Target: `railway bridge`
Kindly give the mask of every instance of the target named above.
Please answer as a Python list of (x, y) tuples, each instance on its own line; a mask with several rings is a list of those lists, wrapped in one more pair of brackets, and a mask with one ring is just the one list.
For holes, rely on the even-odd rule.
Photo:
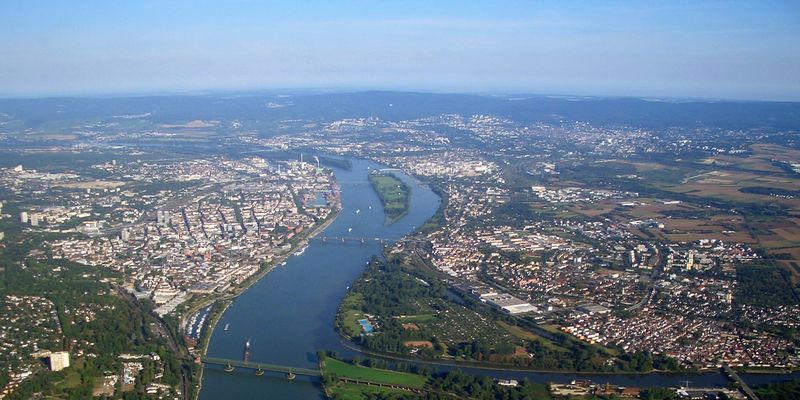
[(722, 368), (724, 373), (734, 382), (747, 397), (750, 400), (759, 400), (758, 396), (754, 393), (752, 389), (748, 386), (730, 366), (726, 364)]
[(365, 244), (374, 242), (384, 244), (396, 243), (400, 242), (407, 243), (413, 242), (424, 243), (428, 241), (422, 238), (404, 237), (400, 239), (393, 239), (378, 237), (345, 236), (315, 236), (309, 240), (312, 241), (320, 241), (326, 243), (356, 243)]
[(305, 368), (300, 368), (281, 365), (272, 364), (229, 359), (212, 357), (201, 357), (200, 361), (205, 364), (210, 365), (216, 365), (223, 366), (227, 372), (232, 372), (237, 368), (255, 370), (258, 376), (266, 372), (284, 373), (291, 379), (296, 375), (300, 375), (316, 377), (323, 375), (319, 369)]

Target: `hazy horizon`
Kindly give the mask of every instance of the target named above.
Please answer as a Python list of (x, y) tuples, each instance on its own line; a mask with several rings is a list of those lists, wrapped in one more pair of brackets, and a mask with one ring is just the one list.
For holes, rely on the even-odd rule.
[(171, 90), (153, 90), (129, 92), (105, 92), (30, 94), (5, 95), (0, 92), (0, 100), (39, 100), (63, 98), (68, 99), (112, 99), (150, 97), (156, 97), (235, 96), (256, 96), (277, 95), (296, 96), (376, 92), (399, 93), (411, 93), (435, 95), (453, 95), (521, 98), (519, 99), (538, 98), (593, 100), (630, 99), (655, 102), (676, 103), (713, 103), (717, 102), (748, 103), (800, 103), (800, 99), (768, 99), (676, 96), (620, 95), (565, 93), (560, 92), (502, 91), (473, 91), (433, 90), (421, 88), (394, 88), (340, 87), (336, 88), (314, 87), (296, 87), (292, 88), (269, 88), (235, 89), (223, 88), (215, 89)]

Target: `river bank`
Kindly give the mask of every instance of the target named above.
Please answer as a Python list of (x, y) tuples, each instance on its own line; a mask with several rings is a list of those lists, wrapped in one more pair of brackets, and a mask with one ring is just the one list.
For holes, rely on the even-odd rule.
[[(181, 325), (182, 327), (185, 317), (206, 307), (215, 305), (220, 302), (225, 302), (224, 307), (210, 319), (203, 334), (200, 339), (202, 346), (199, 356), (203, 357), (207, 355), (209, 345), (213, 336), (213, 333), (222, 317), (235, 299), (243, 294), (253, 285), (266, 276), (290, 257), (299, 249), (308, 245), (309, 241), (322, 232), (335, 221), (339, 213), (340, 204), (337, 206), (326, 219), (319, 225), (312, 229), (306, 234), (288, 251), (283, 255), (276, 257), (268, 267), (250, 277), (232, 293), (221, 296), (201, 303), (185, 314), (181, 319)], [(198, 400), (202, 389), (202, 382), (205, 368), (203, 363), (200, 362), (197, 375), (197, 388), (192, 398)]]
[[(213, 331), (217, 323), (228, 307), (231, 304), (232, 300), (226, 300), (222, 309), (214, 314), (209, 321), (207, 330), (208, 334), (201, 337), (202, 348), (201, 353), (203, 356), (207, 353), (208, 346), (212, 337)], [(202, 382), (204, 370), (204, 366), (200, 362), (197, 374), (197, 386), (192, 397), (193, 399), (197, 400), (202, 389)], [(216, 304), (216, 302), (212, 302), (211, 304)]]

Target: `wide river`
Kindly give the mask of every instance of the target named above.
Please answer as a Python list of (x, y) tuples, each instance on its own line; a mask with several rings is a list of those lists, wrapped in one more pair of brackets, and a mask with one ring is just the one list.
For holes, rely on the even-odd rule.
[[(316, 350), (329, 349), (348, 357), (356, 353), (343, 345), (334, 329), (334, 320), (339, 302), (371, 257), (381, 253), (382, 245), (374, 240), (365, 243), (312, 240), (304, 254), (290, 256), (285, 265), (277, 267), (235, 300), (226, 311), (214, 330), (208, 353), (212, 357), (242, 359), (245, 341), (252, 340), (250, 361), (301, 367), (316, 367)], [(335, 169), (336, 179), (340, 183), (343, 209), (337, 218), (319, 237), (358, 237), (394, 240), (412, 232), (434, 214), (441, 199), (426, 186), (412, 177), (397, 173), (412, 189), (409, 214), (391, 225), (386, 225), (381, 203), (368, 180), (368, 172), (385, 166), (352, 158), (352, 170)], [(257, 376), (247, 369), (226, 374), (220, 367), (205, 367), (200, 398), (204, 400), (229, 399), (324, 399), (318, 380), (299, 376), (293, 382), (277, 375)], [(502, 378), (527, 378), (534, 382), (567, 382), (577, 377), (627, 386), (677, 386), (688, 380), (693, 387), (725, 386), (729, 382), (721, 373), (687, 374), (605, 375), (579, 375), (566, 373), (510, 372), (461, 367), (464, 372)], [(748, 383), (755, 384), (800, 377), (798, 373), (789, 375), (760, 375), (746, 374), (742, 376)], [(437, 366), (441, 370), (451, 369), (445, 366)]]

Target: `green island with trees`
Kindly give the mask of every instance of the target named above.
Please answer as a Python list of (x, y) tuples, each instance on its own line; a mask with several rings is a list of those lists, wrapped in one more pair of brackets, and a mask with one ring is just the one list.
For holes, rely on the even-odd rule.
[(410, 199), (410, 188), (401, 180), (392, 174), (378, 171), (374, 171), (369, 174), (369, 179), (374, 189), (378, 195), (382, 203), (387, 220), (390, 223), (397, 221), (401, 218), (408, 212)]

